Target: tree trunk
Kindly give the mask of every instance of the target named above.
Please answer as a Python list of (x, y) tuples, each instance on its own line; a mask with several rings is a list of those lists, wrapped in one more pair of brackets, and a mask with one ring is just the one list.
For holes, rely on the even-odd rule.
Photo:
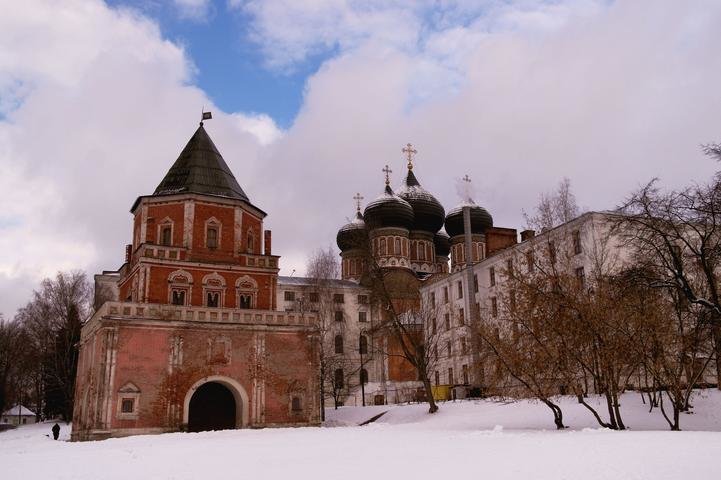
[(430, 380), (424, 375), (423, 383), (425, 392), (429, 406), (429, 413), (434, 413), (438, 411), (438, 407), (433, 396), (433, 394)]

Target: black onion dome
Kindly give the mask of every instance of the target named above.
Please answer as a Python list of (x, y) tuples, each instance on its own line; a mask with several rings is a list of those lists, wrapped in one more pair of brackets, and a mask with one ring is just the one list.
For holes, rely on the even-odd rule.
[(409, 203), (398, 196), (394, 194), (390, 186), (386, 185), (384, 193), (366, 206), (363, 216), (369, 228), (396, 227), (409, 229), (413, 226), (414, 216), (413, 209)]
[(412, 207), (415, 219), (412, 229), (435, 233), (443, 226), (445, 212), (443, 207), (439, 201), (429, 192), (422, 187), (416, 178), (412, 170), (409, 169), (404, 183), (398, 192), (398, 196), (407, 201)]
[(434, 244), (435, 248), (436, 256), (446, 257), (449, 255), (451, 246), (450, 243), (450, 238), (444, 230), (441, 230), (434, 235)]
[(493, 219), (489, 212), (483, 208), (470, 201), (471, 202), (462, 204), (452, 209), (445, 218), (445, 229), (449, 236), (453, 237), (464, 233), (463, 210), (463, 206), (470, 206), (471, 234), (483, 234), (489, 228), (493, 227)]
[(360, 248), (367, 237), (367, 234), (365, 222), (359, 210), (354, 219), (349, 223), (345, 225), (338, 231), (336, 241), (341, 252), (355, 248)]

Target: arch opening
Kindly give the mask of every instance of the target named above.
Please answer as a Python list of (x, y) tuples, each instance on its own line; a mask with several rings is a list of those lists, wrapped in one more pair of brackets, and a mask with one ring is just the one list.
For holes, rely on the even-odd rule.
[(188, 411), (188, 431), (193, 432), (233, 429), (238, 428), (237, 419), (237, 408), (235, 396), (231, 390), (221, 383), (211, 381), (203, 384), (197, 388), (190, 399)]

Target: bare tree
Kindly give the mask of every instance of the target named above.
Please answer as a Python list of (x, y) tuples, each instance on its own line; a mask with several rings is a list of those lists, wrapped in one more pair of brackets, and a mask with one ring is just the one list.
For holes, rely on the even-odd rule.
[(319, 376), (319, 400), (321, 412), (321, 421), (325, 420), (325, 399), (328, 395), (337, 400), (334, 394), (337, 390), (329, 380), (333, 380), (335, 369), (333, 358), (334, 353), (330, 351), (332, 331), (336, 307), (333, 297), (333, 281), (339, 277), (340, 269), (336, 254), (331, 247), (324, 249), (317, 249), (308, 259), (306, 269), (307, 275), (311, 280), (311, 284), (305, 288), (302, 297), (298, 299), (298, 308), (301, 312), (311, 310), (318, 315), (317, 336), (320, 369)]
[(523, 212), (528, 228), (541, 232), (549, 230), (554, 227), (567, 222), (577, 217), (580, 213), (575, 196), (572, 191), (570, 180), (565, 176), (559, 184), (556, 191), (548, 193), (541, 193), (538, 204), (535, 208), (533, 214)]
[(616, 227), (641, 264), (647, 285), (657, 288), (672, 291), (691, 304), (697, 305), (706, 312), (704, 319), (712, 328), (716, 365), (716, 383), (721, 389), (721, 291), (718, 272), (721, 265), (721, 172), (708, 184), (696, 185), (677, 191), (662, 192), (655, 179), (630, 196), (621, 207)]

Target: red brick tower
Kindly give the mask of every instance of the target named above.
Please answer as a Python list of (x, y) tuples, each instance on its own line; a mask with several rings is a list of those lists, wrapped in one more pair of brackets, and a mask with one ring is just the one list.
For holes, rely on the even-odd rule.
[(271, 254), (271, 233), (263, 230), (264, 212), (252, 204), (201, 124), (153, 194), (139, 197), (130, 209), (134, 217), (132, 246), (128, 246), (125, 263), (116, 273), (96, 276), (96, 312), (82, 329), (72, 439), (83, 440), (152, 432), (318, 424), (319, 414), (317, 401), (318, 361), (314, 338), (316, 318), (309, 314), (276, 312), (276, 288), (279, 257)]

